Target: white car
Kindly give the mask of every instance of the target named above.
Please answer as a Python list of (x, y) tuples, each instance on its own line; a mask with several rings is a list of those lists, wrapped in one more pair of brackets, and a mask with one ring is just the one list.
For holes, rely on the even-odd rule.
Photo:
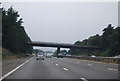
[(36, 56), (36, 60), (44, 60), (44, 55), (37, 54)]
[(49, 53), (46, 53), (45, 56), (47, 58), (51, 58), (53, 56)]
[(72, 56), (69, 54), (65, 55), (68, 56)]
[(120, 55), (116, 56), (114, 57), (116, 58), (120, 58)]
[(97, 57), (95, 55), (91, 55), (91, 57)]
[(63, 58), (63, 54), (59, 53), (57, 56), (57, 58)]

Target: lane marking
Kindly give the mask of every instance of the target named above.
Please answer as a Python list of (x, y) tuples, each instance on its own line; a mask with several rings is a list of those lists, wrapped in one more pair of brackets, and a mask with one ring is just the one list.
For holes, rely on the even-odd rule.
[(56, 66), (59, 66), (57, 63)]
[(116, 69), (108, 68), (108, 70), (118, 71), (118, 69)]
[(80, 62), (75, 62), (78, 63)]
[(90, 66), (94, 66), (92, 64), (88, 64)]
[(80, 78), (84, 81), (89, 81), (85, 78)]
[(63, 68), (63, 70), (68, 71), (68, 69), (67, 68)]
[(20, 68), (27, 63), (32, 59), (33, 59), (33, 57), (31, 58), (20, 65), (11, 71), (5, 74), (4, 76), (0, 77), (0, 81), (8, 76)]
[(51, 63), (53, 63), (52, 61)]

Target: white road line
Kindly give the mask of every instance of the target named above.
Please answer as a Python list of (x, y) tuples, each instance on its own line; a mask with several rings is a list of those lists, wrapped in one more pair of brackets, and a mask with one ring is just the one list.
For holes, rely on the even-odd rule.
[(107, 69), (109, 70), (118, 71), (118, 69), (108, 68)]
[(94, 66), (92, 64), (88, 64), (90, 66)]
[(85, 78), (80, 78), (84, 81), (89, 81)]
[(68, 69), (67, 68), (63, 68), (63, 70), (68, 71)]
[(32, 58), (26, 61), (11, 71), (4, 75), (5, 76), (0, 77), (0, 81), (8, 76), (17, 70), (28, 62), (32, 59), (34, 58), (32, 56)]
[(53, 63), (52, 61), (51, 63)]
[(75, 62), (78, 63), (80, 62)]
[(56, 66), (59, 66), (57, 63)]

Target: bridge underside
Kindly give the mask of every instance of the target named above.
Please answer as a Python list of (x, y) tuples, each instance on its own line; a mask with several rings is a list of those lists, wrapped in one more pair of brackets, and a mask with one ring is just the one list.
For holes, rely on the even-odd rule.
[(37, 42), (31, 41), (33, 42), (29, 42), (27, 43), (33, 46), (46, 47), (56, 47), (57, 49), (57, 55), (60, 51), (60, 48), (72, 48), (85, 49), (91, 49), (98, 50), (100, 48), (96, 46), (83, 46), (71, 44), (58, 43), (44, 42)]

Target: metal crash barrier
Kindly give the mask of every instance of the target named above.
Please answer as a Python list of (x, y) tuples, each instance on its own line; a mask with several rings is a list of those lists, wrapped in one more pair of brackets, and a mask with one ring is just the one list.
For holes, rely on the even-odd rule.
[(120, 64), (120, 58), (108, 57), (92, 57), (86, 56), (88, 57), (78, 56), (63, 56), (69, 58), (74, 58), (83, 60), (87, 60), (96, 61), (110, 63), (115, 63)]

